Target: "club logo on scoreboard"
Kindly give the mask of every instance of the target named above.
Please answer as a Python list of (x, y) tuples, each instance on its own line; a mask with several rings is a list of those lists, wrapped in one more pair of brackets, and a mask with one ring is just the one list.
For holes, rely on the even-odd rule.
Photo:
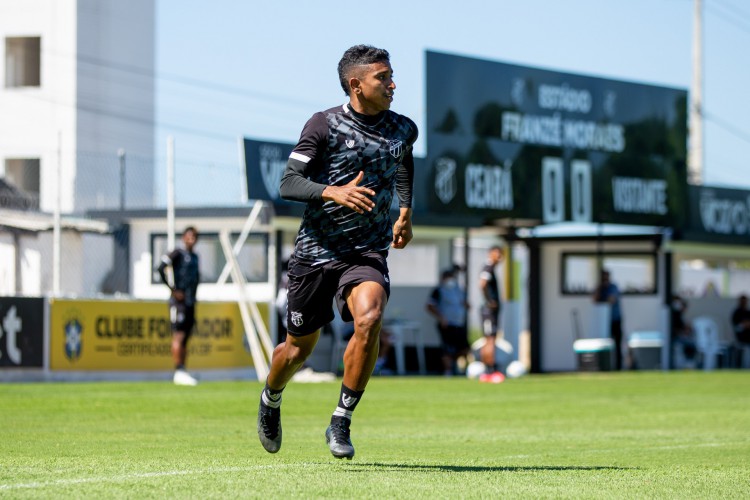
[(451, 202), (457, 193), (457, 182), (456, 175), (457, 165), (455, 160), (447, 157), (438, 158), (435, 164), (435, 181), (434, 186), (436, 195), (442, 203), (447, 204)]
[(281, 147), (269, 144), (263, 144), (259, 149), (259, 161), (262, 180), (265, 188), (269, 196), (273, 199), (279, 199), (279, 185), (285, 169), (287, 161), (283, 154), (283, 151)]

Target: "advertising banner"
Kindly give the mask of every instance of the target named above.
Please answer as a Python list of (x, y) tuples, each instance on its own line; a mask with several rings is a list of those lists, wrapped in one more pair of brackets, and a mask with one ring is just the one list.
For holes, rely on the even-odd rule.
[(689, 203), (688, 208), (689, 217), (684, 230), (676, 235), (679, 239), (740, 245), (750, 245), (750, 191), (746, 190), (700, 186), (688, 186)]
[[(50, 299), (50, 369), (55, 370), (169, 370), (173, 368), (171, 353), (171, 328), (167, 303), (94, 300), (68, 300)], [(196, 325), (188, 344), (188, 368), (195, 369), (248, 367), (253, 365), (248, 348), (238, 305), (234, 303), (217, 303), (203, 302), (196, 305)], [(268, 324), (268, 306), (259, 304), (264, 321)]]
[(244, 138), (244, 154), (248, 199), (253, 200), (263, 200), (272, 202), (275, 207), (283, 206), (290, 210), (296, 211), (301, 215), (305, 205), (284, 200), (280, 197), (279, 188), (281, 178), (294, 145), (289, 143), (262, 141)]
[(615, 223), (663, 226), (679, 224), (684, 216), (686, 182), (687, 128), (687, 91), (572, 74), (456, 56), (428, 51), (426, 55), (427, 135), (428, 200), (431, 210), (447, 213), (484, 214), (487, 218), (525, 220), (547, 223), (566, 221)]
[(26, 367), (42, 368), (44, 359), (44, 298), (7, 297), (0, 297), (0, 369)]

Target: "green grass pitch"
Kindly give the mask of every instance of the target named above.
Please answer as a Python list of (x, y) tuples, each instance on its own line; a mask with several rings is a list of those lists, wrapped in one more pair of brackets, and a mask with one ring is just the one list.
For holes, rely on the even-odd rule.
[(353, 420), (352, 435), (357, 454), (351, 462), (331, 458), (323, 434), (336, 402), (340, 382), (319, 384), (290, 383), (284, 394), (283, 413), (284, 444), (278, 455), (267, 454), (258, 443), (255, 426), (260, 384), (256, 382), (206, 382), (195, 388), (177, 387), (165, 382), (111, 383), (0, 383), (0, 498), (535, 498), (750, 498), (750, 372), (721, 371), (713, 372), (641, 372), (528, 376), (492, 386), (461, 378), (373, 377)]

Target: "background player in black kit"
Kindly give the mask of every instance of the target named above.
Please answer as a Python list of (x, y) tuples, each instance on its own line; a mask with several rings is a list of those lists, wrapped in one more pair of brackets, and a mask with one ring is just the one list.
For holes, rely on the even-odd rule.
[[(340, 82), (349, 100), (347, 104), (314, 114), (304, 127), (299, 141), (290, 156), (280, 187), (281, 197), (307, 203), (288, 271), (288, 337), (274, 351), (270, 372), (261, 396), (258, 415), (258, 434), (263, 447), (272, 454), (278, 451), (282, 441), (280, 409), (282, 391), (297, 369), (311, 353), (319, 337), (319, 328), (334, 318), (331, 302), (335, 301), (343, 319), (354, 322), (354, 333), (344, 354), (344, 375), (338, 402), (325, 435), (331, 452), (337, 458), (353, 458), (354, 450), (350, 437), (350, 425), (353, 412), (361, 399), (377, 359), (381, 324), (390, 289), (386, 256), (389, 248), (404, 248), (412, 238), (411, 210), (413, 173), (412, 147), (418, 135), (417, 126), (409, 119), (390, 110), (395, 88), (388, 51), (358, 44), (347, 50), (338, 64)], [(399, 200), (399, 216), (391, 228), (390, 210), (395, 185)]]
[[(193, 226), (185, 228), (182, 238), (185, 249), (176, 249), (167, 255), (163, 256), (158, 271), (162, 280), (171, 290), (171, 295), (169, 301), (172, 332), (172, 341), (171, 350), (175, 368), (173, 380), (175, 384), (192, 386), (197, 385), (197, 380), (185, 370), (185, 363), (187, 355), (187, 343), (195, 323), (195, 308), (197, 288), (200, 280), (198, 256), (193, 250), (198, 238), (198, 231)], [(165, 271), (167, 267), (171, 267), (173, 272), (173, 284), (168, 278)]]
[(499, 246), (492, 246), (488, 252), (486, 261), (479, 276), (479, 286), (483, 300), (481, 311), (482, 329), (485, 341), (480, 351), (480, 357), (485, 366), (486, 373), (480, 376), (480, 382), (502, 382), (502, 376), (498, 369), (495, 353), (495, 343), (497, 335), (501, 305), (500, 285), (495, 273), (495, 268), (504, 258), (503, 249)]

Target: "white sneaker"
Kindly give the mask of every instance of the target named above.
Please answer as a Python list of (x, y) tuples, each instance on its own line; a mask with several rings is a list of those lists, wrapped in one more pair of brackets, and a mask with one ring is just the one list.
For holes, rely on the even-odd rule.
[(312, 383), (327, 382), (335, 380), (336, 378), (335, 374), (328, 372), (316, 372), (309, 366), (298, 371), (292, 378), (292, 381), (304, 383)]
[(173, 381), (175, 385), (190, 386), (194, 386), (198, 385), (198, 381), (185, 370), (176, 370), (174, 374)]

